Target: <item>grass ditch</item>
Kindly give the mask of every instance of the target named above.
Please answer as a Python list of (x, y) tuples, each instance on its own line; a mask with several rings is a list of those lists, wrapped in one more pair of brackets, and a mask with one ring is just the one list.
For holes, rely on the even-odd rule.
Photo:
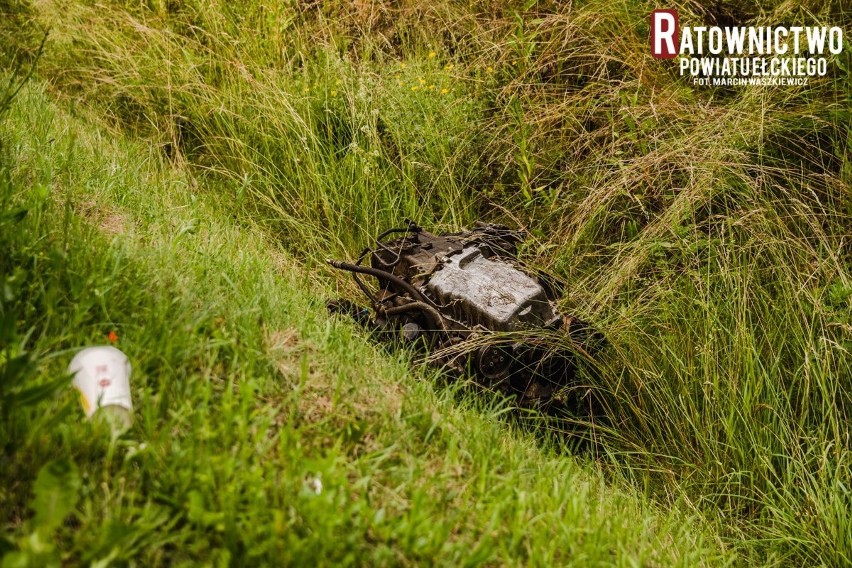
[[(133, 141), (99, 123), (97, 115), (70, 113), (54, 104), (39, 83), (23, 89), (2, 124), (3, 151), (0, 244), (3, 284), (1, 366), (4, 375), (0, 435), (3, 450), (2, 490), (4, 564), (41, 565), (140, 562), (150, 565), (256, 563), (387, 564), (628, 564), (635, 562), (694, 565), (725, 554), (701, 519), (677, 510), (662, 511), (624, 486), (607, 485), (600, 470), (559, 454), (556, 441), (538, 440), (498, 419), (505, 407), (466, 395), (461, 385), (437, 390), (409, 373), (405, 359), (391, 360), (344, 322), (327, 318), (322, 300), (329, 280), (304, 281), (302, 269), (262, 231), (232, 220), (226, 199), (214, 199), (217, 186), (196, 177), (190, 168), (173, 165), (147, 144)], [(64, 369), (77, 347), (107, 342), (111, 331), (132, 362), (136, 421), (130, 433), (115, 438), (103, 423), (85, 421)]]
[[(257, 1), (223, 7), (201, 2), (131, 6), (21, 2), (21, 20), (54, 29), (39, 68), (62, 104), (90, 107), (157, 148), (162, 156), (227, 196), (199, 192), (199, 200), (222, 199), (278, 242), (308, 270), (319, 271), (322, 258), (351, 256), (377, 230), (408, 216), (425, 226), (460, 227), (479, 217), (523, 227), (533, 236), (526, 257), (570, 282), (563, 308), (595, 323), (611, 340), (600, 385), (614, 407), (615, 423), (600, 441), (612, 459), (607, 471), (665, 503), (684, 503), (716, 520), (729, 544), (752, 563), (840, 564), (850, 561), (849, 513), (852, 509), (849, 428), (852, 332), (850, 107), (849, 49), (835, 62), (831, 76), (801, 88), (698, 89), (646, 54), (648, 6), (642, 2), (467, 4), (373, 3), (370, 10), (335, 2), (269, 7)], [(677, 2), (683, 22), (820, 23), (850, 27), (849, 13), (837, 2), (811, 2), (806, 7), (771, 1), (746, 4)], [(21, 33), (8, 31), (9, 45), (29, 45)], [(343, 293), (354, 292), (348, 281), (333, 282)]]

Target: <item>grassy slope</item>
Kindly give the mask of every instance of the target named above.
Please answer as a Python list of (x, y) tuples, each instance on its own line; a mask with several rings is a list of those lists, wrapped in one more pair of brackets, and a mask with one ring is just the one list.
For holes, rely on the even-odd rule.
[[(427, 224), (456, 228), (479, 218), (524, 226), (535, 236), (527, 256), (569, 281), (564, 308), (592, 320), (608, 336), (612, 348), (601, 357), (600, 390), (606, 394), (617, 427), (595, 432), (613, 479), (627, 478), (661, 501), (710, 516), (729, 545), (754, 563), (841, 564), (852, 560), (852, 459), (848, 422), (852, 406), (852, 257), (849, 246), (852, 223), (852, 78), (849, 42), (828, 76), (802, 88), (696, 89), (647, 53), (647, 3), (640, 0), (530, 3), (385, 1), (270, 4), (258, 0), (94, 5), (53, 0), (18, 3), (5, 38), (25, 59), (40, 39), (33, 22), (53, 28), (40, 68), (53, 95), (70, 107), (81, 103), (140, 137), (227, 197), (225, 203), (254, 221), (319, 278), (334, 278), (320, 263), (327, 256), (351, 256), (373, 232), (408, 216)], [(850, 16), (842, 1), (676, 2), (683, 23), (775, 24), (779, 22), (842, 25), (850, 35)], [(333, 285), (352, 293), (351, 283), (340, 277)]]
[[(76, 117), (52, 104), (36, 84), (21, 92), (1, 130), (12, 184), (3, 188), (4, 211), (21, 204), (30, 210), (25, 219), (0, 225), (0, 268), (12, 292), (4, 299), (3, 312), (17, 315), (18, 340), (2, 345), (2, 358), (12, 359), (22, 344), (37, 357), (28, 381), (43, 382), (60, 375), (76, 347), (103, 342), (111, 329), (132, 361), (137, 423), (126, 436), (112, 440), (103, 424), (87, 424), (70, 389), (31, 407), (4, 408), (1, 505), (7, 537), (23, 552), (7, 559), (38, 565), (53, 557), (74, 563), (135, 558), (144, 565), (237, 559), (257, 561), (400, 563), (472, 564), (479, 562), (550, 564), (694, 564), (722, 557), (717, 544), (685, 515), (660, 511), (624, 489), (604, 484), (600, 473), (554, 451), (550, 444), (504, 426), (494, 410), (472, 407), (463, 393), (435, 389), (407, 373), (405, 365), (380, 354), (347, 324), (327, 319), (321, 301), (329, 290), (322, 280), (309, 278), (257, 230), (237, 224), (216, 197), (216, 186), (166, 163), (146, 145), (132, 142), (98, 124), (90, 113)], [(77, 494), (73, 474), (57, 477), (71, 488), (58, 494), (77, 502), (73, 512), (57, 530), (27, 513), (34, 479), (49, 460), (73, 460), (80, 477)], [(305, 483), (320, 476), (323, 489), (317, 496)]]

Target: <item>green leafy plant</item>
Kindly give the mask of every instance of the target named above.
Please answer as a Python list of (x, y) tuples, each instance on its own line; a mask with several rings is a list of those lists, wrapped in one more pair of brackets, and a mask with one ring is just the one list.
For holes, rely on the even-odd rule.
[(61, 566), (61, 560), (59, 552), (53, 540), (54, 532), (74, 510), (79, 498), (81, 479), (78, 469), (74, 462), (67, 459), (48, 462), (40, 470), (34, 484), (34, 496), (30, 506), (35, 515), (29, 524), (29, 533), (18, 538), (18, 551), (7, 550), (0, 560), (0, 566), (7, 568), (38, 566)]

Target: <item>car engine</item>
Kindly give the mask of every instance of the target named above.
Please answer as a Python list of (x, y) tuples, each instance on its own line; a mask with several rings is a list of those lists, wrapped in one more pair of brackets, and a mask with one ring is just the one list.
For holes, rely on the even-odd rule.
[[(602, 336), (581, 320), (558, 312), (554, 306), (561, 286), (551, 277), (525, 268), (518, 258), (517, 246), (522, 240), (521, 234), (502, 225), (479, 224), (471, 230), (445, 234), (433, 234), (409, 221), (406, 227), (387, 230), (376, 238), (373, 246), (366, 248), (354, 263), (328, 260), (332, 267), (352, 273), (357, 285), (369, 300), (369, 309), (345, 300), (329, 301), (330, 311), (347, 313), (383, 338), (422, 347), (431, 361), (457, 373), (468, 373), (483, 387), (517, 397), (519, 405), (546, 409), (565, 406), (576, 413), (589, 413), (591, 403), (591, 387), (578, 379), (578, 364), (589, 359), (601, 344)], [(376, 278), (376, 288), (368, 286), (363, 276)]]

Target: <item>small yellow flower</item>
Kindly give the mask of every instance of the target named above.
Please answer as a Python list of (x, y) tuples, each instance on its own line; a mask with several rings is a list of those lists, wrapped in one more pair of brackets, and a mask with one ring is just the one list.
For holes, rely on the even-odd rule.
[(406, 66), (407, 66), (405, 62), (400, 62), (400, 67), (402, 68), (406, 68)]
[(436, 55), (437, 55), (435, 51), (430, 51), (428, 55), (428, 56), (430, 59), (436, 57)]
[(332, 97), (333, 97), (337, 96), (337, 92), (336, 90), (332, 90), (334, 91), (330, 91), (332, 92), (330, 93)]
[(411, 89), (411, 91), (416, 91), (420, 88), (417, 86), (412, 86)]
[(488, 73), (492, 73), (493, 71), (493, 67), (489, 66), (486, 69), (486, 70)]
[(454, 65), (452, 64), (448, 64), (443, 68), (447, 71), (451, 71), (454, 67)]
[(435, 86), (434, 84), (430, 84), (427, 88), (430, 90), (432, 90), (436, 87)]
[(421, 76), (419, 79), (418, 77), (418, 80), (421, 85), (425, 84), (425, 78), (424, 80)]
[(449, 93), (449, 89), (445, 88), (441, 89), (441, 95)]

